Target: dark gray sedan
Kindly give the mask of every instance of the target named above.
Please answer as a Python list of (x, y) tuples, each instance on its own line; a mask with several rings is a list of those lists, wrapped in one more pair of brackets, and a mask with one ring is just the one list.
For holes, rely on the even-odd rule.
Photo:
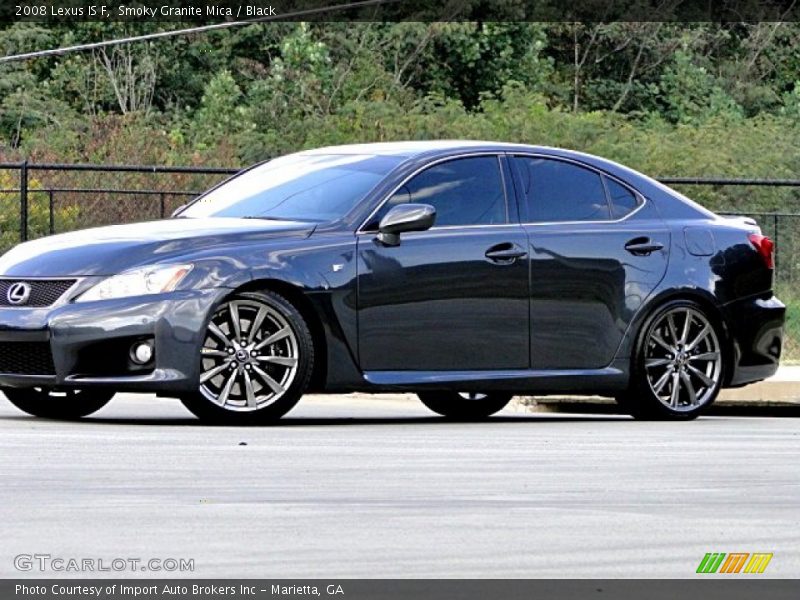
[(503, 408), (514, 394), (597, 394), (616, 397), (628, 412), (642, 418), (693, 419), (713, 402), (720, 388), (744, 385), (773, 375), (780, 359), (785, 308), (773, 295), (773, 245), (752, 220), (720, 217), (648, 177), (602, 158), (559, 149), (511, 144), (451, 141), (354, 145), (299, 152), (252, 167), (206, 193), (167, 220), (78, 231), (20, 244), (0, 258), (0, 387), (11, 402), (28, 413), (51, 418), (79, 418), (100, 409), (117, 391), (150, 392), (177, 398), (203, 420), (232, 423), (266, 422), (281, 417), (307, 392), (412, 391), (434, 411), (449, 418), (484, 418)]

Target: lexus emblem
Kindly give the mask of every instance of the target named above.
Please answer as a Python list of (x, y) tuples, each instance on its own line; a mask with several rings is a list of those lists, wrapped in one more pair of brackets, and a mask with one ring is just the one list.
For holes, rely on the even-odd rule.
[(31, 292), (31, 287), (28, 283), (22, 282), (15, 282), (7, 289), (7, 299), (10, 304), (17, 305), (25, 304), (29, 299)]

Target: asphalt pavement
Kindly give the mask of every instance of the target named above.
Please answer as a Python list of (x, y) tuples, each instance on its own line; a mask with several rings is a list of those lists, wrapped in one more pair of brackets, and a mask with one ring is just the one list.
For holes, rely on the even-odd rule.
[(279, 577), (283, 578), (386, 577), (598, 577), (692, 577), (705, 552), (774, 552), (764, 577), (800, 576), (800, 418), (710, 417), (687, 423), (646, 423), (614, 415), (531, 414), (513, 406), (486, 423), (447, 423), (409, 399), (356, 396), (307, 397), (279, 426), (242, 428), (201, 426), (177, 401), (123, 394), (93, 417), (74, 424), (25, 417), (0, 397), (0, 576), (90, 576), (94, 573), (15, 570), (15, 556), (41, 554), (54, 558), (103, 560), (106, 567), (116, 558), (194, 559), (194, 572), (102, 572), (101, 576)]

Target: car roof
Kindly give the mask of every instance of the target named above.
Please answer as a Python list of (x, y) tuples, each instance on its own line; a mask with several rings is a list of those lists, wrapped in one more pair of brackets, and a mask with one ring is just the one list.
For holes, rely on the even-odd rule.
[(492, 150), (496, 151), (543, 150), (546, 148), (521, 144), (472, 140), (431, 140), (427, 141), (406, 141), (366, 143), (329, 146), (300, 152), (303, 154), (364, 154), (384, 156), (397, 156), (410, 158), (422, 155), (462, 150)]
[(330, 155), (343, 154), (385, 156), (392, 156), (409, 160), (442, 157), (463, 152), (516, 152), (533, 153), (576, 160), (610, 172), (621, 171), (628, 175), (632, 173), (640, 174), (613, 161), (589, 154), (577, 151), (548, 146), (505, 142), (470, 140), (430, 140), (426, 141), (408, 141), (365, 143), (329, 146), (297, 152), (301, 155)]
[(645, 197), (656, 199), (659, 204), (672, 206), (671, 212), (686, 217), (717, 218), (712, 212), (674, 190), (646, 175), (619, 163), (591, 154), (556, 147), (492, 141), (466, 140), (429, 140), (367, 143), (329, 146), (298, 152), (297, 154), (310, 155), (354, 154), (380, 156), (394, 156), (402, 159), (402, 163), (433, 159), (463, 152), (512, 152), (529, 153), (574, 160), (613, 175), (630, 185)]

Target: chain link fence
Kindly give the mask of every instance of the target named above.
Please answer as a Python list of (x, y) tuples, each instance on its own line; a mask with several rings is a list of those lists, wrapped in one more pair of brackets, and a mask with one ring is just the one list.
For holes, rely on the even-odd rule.
[[(22, 163), (0, 163), (0, 254), (21, 241), (51, 234), (96, 226), (156, 219), (167, 217), (177, 208), (202, 192), (238, 171), (234, 168), (180, 167), (118, 165), (79, 165)], [(737, 202), (736, 212), (718, 211), (727, 214), (737, 214), (755, 218), (765, 234), (776, 242), (776, 292), (787, 305), (788, 315), (784, 356), (786, 362), (800, 363), (800, 215), (788, 212), (743, 212)], [(695, 186), (712, 186), (716, 191), (733, 185), (738, 189), (749, 187), (767, 188), (781, 194), (781, 204), (790, 206), (800, 199), (800, 180), (696, 178), (671, 177), (660, 180), (690, 195)]]
[(97, 226), (163, 218), (168, 216), (177, 208), (202, 192), (235, 173), (237, 169), (197, 167), (165, 167), (161, 166), (32, 164), (24, 163), (0, 163), (0, 251), (4, 251), (16, 243), (50, 234)]

